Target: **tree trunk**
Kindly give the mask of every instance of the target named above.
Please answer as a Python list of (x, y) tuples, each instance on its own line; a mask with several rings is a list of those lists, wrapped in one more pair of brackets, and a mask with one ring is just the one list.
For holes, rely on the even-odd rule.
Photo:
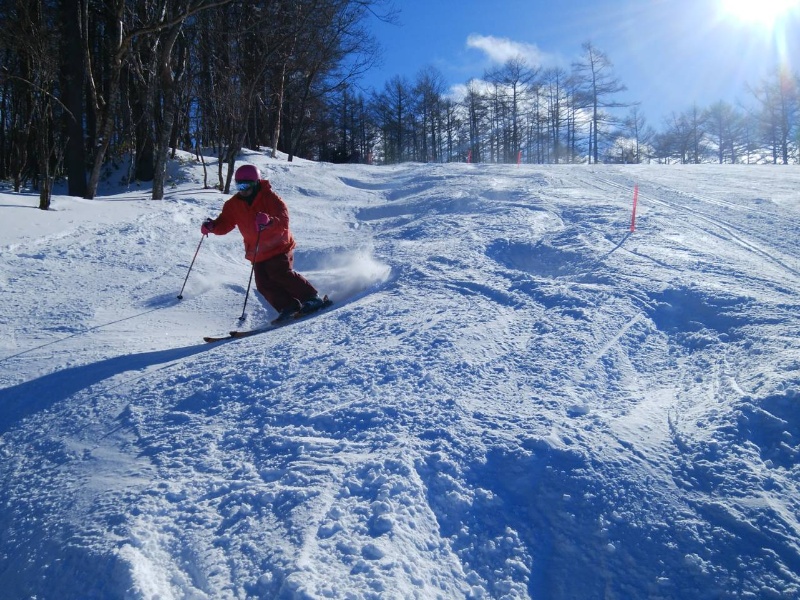
[(157, 148), (155, 160), (155, 175), (153, 181), (153, 185), (152, 200), (161, 200), (164, 196), (164, 189), (169, 151), (172, 126), (176, 117), (176, 112), (174, 88), (169, 90), (164, 92), (163, 99), (164, 105), (163, 109), (161, 126), (158, 135), (156, 144)]
[[(184, 70), (179, 66), (173, 73), (172, 64), (172, 52), (181, 30), (182, 25), (178, 24), (169, 30), (161, 50), (160, 67), (162, 117), (156, 135), (156, 150), (152, 197), (153, 200), (163, 200), (170, 141), (177, 113), (176, 98), (176, 86)], [(180, 64), (185, 58), (185, 54), (176, 61)]]
[[(94, 156), (92, 168), (85, 197), (92, 200), (96, 195), (102, 169), (114, 129), (114, 119), (120, 91), (120, 81), (123, 59), (127, 51), (126, 41), (123, 36), (122, 26), (125, 2), (118, 2), (114, 8), (114, 17), (110, 18), (110, 22), (114, 24), (115, 29), (112, 33), (117, 41), (117, 45), (111, 57), (110, 76), (108, 82), (106, 101), (102, 101), (97, 90), (98, 81), (92, 79), (98, 75), (90, 72), (88, 78), (99, 122), (98, 131), (98, 137), (93, 148)], [(88, 58), (88, 43), (84, 49)]]
[[(102, 116), (100, 134), (95, 150), (94, 160), (88, 183), (86, 198), (93, 199), (96, 194), (105, 157), (109, 147), (114, 124), (113, 113), (109, 104)], [(117, 83), (111, 83), (112, 89), (116, 90), (110, 93), (116, 96), (118, 92), (118, 76)], [(112, 103), (116, 105), (116, 100)]]
[(47, 176), (40, 177), (40, 194), (39, 209), (44, 210), (49, 210), (51, 203), (53, 182), (51, 177)]
[(61, 68), (61, 76), (62, 86), (61, 101), (65, 109), (63, 117), (63, 126), (66, 138), (65, 159), (65, 169), (68, 180), (68, 195), (82, 197), (86, 195), (86, 158), (84, 142), (85, 137), (84, 126), (83, 84), (85, 75), (85, 64), (83, 59), (80, 35), (80, 0), (62, 0), (61, 7), (62, 22), (64, 23)]
[(277, 158), (277, 149), (281, 128), (281, 117), (283, 110), (283, 105), (285, 89), (285, 81), (288, 58), (283, 62), (281, 77), (280, 79), (275, 122), (272, 144), (272, 150), (271, 154), (272, 158)]

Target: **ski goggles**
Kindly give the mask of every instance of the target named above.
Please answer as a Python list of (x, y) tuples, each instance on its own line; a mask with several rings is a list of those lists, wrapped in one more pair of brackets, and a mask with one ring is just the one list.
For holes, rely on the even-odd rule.
[(255, 187), (256, 183), (255, 181), (237, 181), (236, 184), (237, 189), (242, 192), (247, 191)]

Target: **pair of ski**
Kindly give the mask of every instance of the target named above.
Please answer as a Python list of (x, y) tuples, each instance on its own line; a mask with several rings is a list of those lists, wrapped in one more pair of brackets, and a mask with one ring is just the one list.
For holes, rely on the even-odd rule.
[(233, 339), (248, 337), (280, 328), (297, 320), (302, 319), (317, 313), (322, 310), (332, 305), (332, 302), (327, 295), (323, 297), (323, 303), (318, 307), (310, 311), (299, 311), (291, 318), (280, 321), (276, 320), (272, 321), (270, 325), (250, 330), (240, 331), (231, 331), (229, 334), (220, 336), (207, 336), (203, 338), (205, 342), (210, 343)]

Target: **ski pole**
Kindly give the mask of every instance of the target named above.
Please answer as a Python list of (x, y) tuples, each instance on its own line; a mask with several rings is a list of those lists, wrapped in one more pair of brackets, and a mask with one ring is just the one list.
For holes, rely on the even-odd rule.
[(247, 304), (253, 276), (255, 265), (255, 261), (258, 253), (261, 231), (263, 231), (259, 228), (255, 250), (249, 279), (241, 317), (239, 317), (239, 322), (244, 321), (246, 317), (245, 312)]
[(188, 271), (178, 296), (177, 297), (179, 300), (183, 298), (182, 294), (191, 271), (194, 263), (199, 252), (200, 247), (202, 243), (206, 236), (207, 235), (203, 235), (197, 247), (196, 251), (192, 260)]

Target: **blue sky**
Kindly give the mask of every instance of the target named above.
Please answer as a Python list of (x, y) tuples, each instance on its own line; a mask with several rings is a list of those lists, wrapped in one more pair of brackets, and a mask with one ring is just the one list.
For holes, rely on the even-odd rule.
[[(424, 66), (435, 66), (444, 76), (449, 85), (465, 84), (470, 78), (478, 78), (510, 52), (520, 51), (544, 67), (558, 65), (568, 69), (581, 52), (582, 42), (589, 41), (608, 55), (614, 65), (614, 72), (629, 89), (619, 99), (638, 102), (649, 123), (658, 128), (668, 115), (685, 111), (695, 103), (703, 108), (718, 100), (753, 102), (745, 89), (745, 84), (756, 85), (783, 59), (795, 73), (800, 67), (800, 0), (623, 0), (394, 0), (400, 11), (398, 26), (372, 21), (372, 30), (384, 49), (383, 64), (364, 77), (362, 86), (379, 90), (394, 74), (408, 77), (411, 81)], [(775, 3), (794, 4), (780, 19), (764, 22), (760, 19)]]

